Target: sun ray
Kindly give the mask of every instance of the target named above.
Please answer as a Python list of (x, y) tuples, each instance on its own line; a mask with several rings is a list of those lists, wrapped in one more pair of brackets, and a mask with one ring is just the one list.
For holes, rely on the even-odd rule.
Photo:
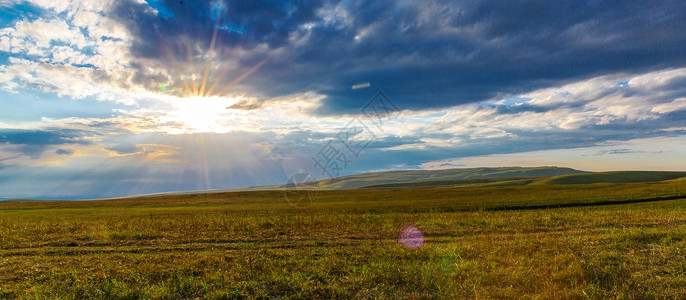
[(188, 44), (166, 49), (171, 61), (172, 72), (176, 72), (178, 79), (172, 80), (173, 89), (159, 87), (160, 91), (176, 96), (165, 99), (170, 105), (170, 110), (162, 119), (169, 123), (167, 131), (172, 134), (211, 132), (221, 133), (231, 131), (237, 128), (226, 120), (238, 116), (236, 112), (224, 110), (237, 102), (242, 97), (236, 97), (227, 92), (232, 88), (260, 69), (270, 59), (267, 57), (250, 67), (244, 72), (236, 74), (238, 77), (226, 84), (226, 76), (232, 69), (223, 60), (225, 51), (217, 51), (218, 48), (223, 49), (219, 26), (215, 26), (208, 48), (198, 54), (200, 44)]
[(205, 91), (205, 90), (207, 83), (209, 72), (211, 62), (213, 55), (215, 45), (217, 36), (218, 28), (218, 26), (215, 26), (214, 32), (211, 41), (210, 46), (208, 52), (208, 56), (205, 65), (201, 86), (199, 91), (198, 96), (202, 97), (206, 96)]
[(181, 82), (182, 86), (182, 90), (179, 92), (180, 96), (185, 97), (190, 97), (189, 91), (191, 90), (189, 85), (188, 82), (184, 76), (183, 72), (182, 72), (176, 57), (172, 51), (171, 50), (167, 50), (168, 56), (170, 57), (170, 61), (172, 61), (174, 69), (177, 73)]
[(195, 58), (193, 54), (193, 49), (190, 44), (186, 44), (185, 50), (188, 57), (187, 68), (191, 71), (185, 74), (179, 64), (179, 61), (172, 50), (168, 50), (173, 64), (174, 69), (177, 73), (180, 80), (181, 91), (176, 94), (181, 97), (188, 98), (227, 97), (227, 91), (250, 76), (264, 65), (270, 59), (268, 57), (253, 66), (216, 92), (217, 87), (229, 71), (229, 68), (223, 68), (216, 76), (211, 76), (212, 65), (214, 58), (218, 41), (218, 36), (219, 26), (215, 26), (210, 43), (208, 47), (201, 76), (195, 72)]
[(216, 93), (215, 96), (224, 96), (225, 92), (229, 90), (229, 89), (243, 80), (259, 69), (261, 67), (268, 61), (268, 58), (262, 61), (251, 68), (233, 81)]
[(216, 86), (223, 77), (228, 71), (228, 68), (224, 68), (221, 72), (213, 81), (206, 92), (206, 95), (212, 95), (212, 92)]
[(186, 46), (188, 54), (189, 60), (188, 58), (189, 64), (190, 74), (192, 74), (191, 79), (191, 88), (192, 88), (190, 97), (196, 97), (198, 96), (198, 92), (195, 77), (195, 68), (193, 63), (193, 59), (192, 50), (190, 44), (187, 44)]
[(205, 143), (205, 138), (204, 140), (205, 134), (201, 132), (198, 136), (200, 147), (199, 151), (200, 149), (201, 161), (202, 175), (204, 187), (205, 190), (209, 190), (211, 186), (208, 164), (207, 149)]

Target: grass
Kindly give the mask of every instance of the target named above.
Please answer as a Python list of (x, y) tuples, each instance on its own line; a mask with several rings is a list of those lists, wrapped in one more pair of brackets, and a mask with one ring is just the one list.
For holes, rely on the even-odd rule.
[[(321, 191), (311, 206), (299, 208), (288, 205), (279, 191), (201, 194), (99, 201), (0, 203), (0, 298), (51, 299), (109, 298), (114, 299), (167, 299), (208, 298), (213, 299), (300, 298), (489, 298), (608, 299), (681, 298), (686, 291), (686, 181), (674, 180), (665, 182), (576, 185), (547, 185), (384, 190)], [(419, 250), (406, 248), (395, 240), (406, 225), (413, 225), (423, 233), (426, 244)]]

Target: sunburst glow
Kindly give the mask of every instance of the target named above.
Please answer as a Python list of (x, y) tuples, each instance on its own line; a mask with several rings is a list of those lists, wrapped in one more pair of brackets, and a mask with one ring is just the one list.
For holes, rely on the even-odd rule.
[(160, 120), (169, 124), (166, 131), (171, 134), (206, 132), (225, 133), (238, 128), (233, 124), (238, 113), (225, 109), (238, 101), (230, 94), (229, 90), (255, 72), (266, 63), (266, 58), (239, 75), (228, 83), (223, 80), (227, 74), (231, 73), (229, 68), (222, 68), (215, 64), (214, 60), (218, 58), (215, 52), (215, 47), (217, 40), (217, 26), (215, 28), (208, 50), (201, 56), (205, 57), (204, 66), (201, 73), (197, 73), (192, 62), (196, 60), (190, 46), (187, 47), (188, 61), (187, 69), (180, 67), (180, 62), (176, 58), (171, 59), (178, 74), (177, 83), (159, 83), (157, 87), (164, 94), (174, 93), (174, 96), (166, 100), (172, 107)]
[(223, 133), (238, 129), (233, 122), (238, 116), (236, 113), (225, 108), (237, 102), (236, 98), (218, 97), (214, 97), (200, 97), (180, 98), (170, 99), (169, 103), (172, 107), (165, 117), (162, 118), (164, 122), (168, 122), (171, 126), (169, 126), (167, 132), (171, 134), (206, 132)]
[[(193, 62), (194, 61), (192, 47), (187, 47), (188, 60), (191, 64), (189, 66), (190, 70), (184, 72), (176, 60), (172, 59), (179, 76), (181, 82), (177, 89), (169, 90), (170, 91), (175, 91), (177, 96), (188, 98), (213, 97), (226, 97), (229, 90), (255, 72), (265, 64), (268, 59), (265, 59), (256, 64), (227, 84), (222, 86), (220, 84), (229, 71), (229, 68), (224, 68), (217, 74), (211, 74), (213, 69), (213, 60), (215, 57), (215, 47), (217, 39), (218, 28), (215, 27), (209, 47), (205, 54), (206, 58), (204, 62), (204, 67), (201, 75), (196, 73)], [(158, 84), (160, 90), (164, 91), (168, 90), (169, 85), (165, 83)]]

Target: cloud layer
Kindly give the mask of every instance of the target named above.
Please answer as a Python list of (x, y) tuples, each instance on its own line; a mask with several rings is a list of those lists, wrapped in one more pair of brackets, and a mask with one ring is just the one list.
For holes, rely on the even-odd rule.
[[(501, 163), (516, 162), (518, 152), (580, 166), (596, 157), (620, 157), (604, 168), (631, 166), (631, 160), (647, 157), (668, 161), (677, 151), (670, 143), (686, 135), (686, 3), (675, 1), (373, 1), (209, 1), (133, 0), (117, 1), (16, 0), (0, 2), (0, 103), (4, 107), (0, 115), (0, 197), (59, 195), (63, 197), (115, 196), (183, 189), (219, 188), (283, 182), (295, 171), (317, 172), (311, 158), (352, 120), (366, 120), (361, 108), (381, 89), (402, 112), (374, 129), (374, 141), (341, 174), (403, 168), (427, 168), (469, 165), (492, 158)], [(29, 194), (26, 185), (46, 186)], [(61, 184), (50, 183), (63, 173)]]

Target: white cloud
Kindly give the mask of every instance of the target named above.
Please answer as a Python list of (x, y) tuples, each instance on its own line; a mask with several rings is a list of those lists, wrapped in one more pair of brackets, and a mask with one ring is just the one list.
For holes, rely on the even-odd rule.
[[(13, 37), (28, 40), (34, 43), (35, 47), (44, 48), (49, 48), (54, 40), (68, 43), (79, 49), (89, 46), (90, 42), (86, 40), (84, 36), (75, 28), (70, 27), (65, 21), (56, 19), (48, 20), (39, 19), (32, 22), (22, 21), (17, 22), (15, 26), (16, 31), (13, 32)], [(21, 49), (25, 51), (29, 49)]]
[(100, 20), (103, 16), (93, 11), (83, 11), (79, 10), (74, 14), (73, 21), (73, 25), (90, 29), (95, 28), (100, 22)]
[(642, 90), (647, 90), (654, 91), (665, 86), (673, 81), (686, 78), (686, 68), (682, 68), (680, 69), (676, 69), (653, 72), (636, 76), (632, 78), (628, 82), (628, 86), (636, 88)]
[[(471, 106), (450, 121), (451, 124), (481, 124), (505, 130), (509, 129), (576, 129), (596, 125), (605, 125), (617, 121), (639, 121), (659, 118), (663, 114), (686, 109), (686, 103), (682, 96), (686, 90), (673, 90), (663, 89), (669, 82), (686, 81), (686, 68), (674, 70), (666, 70), (631, 76), (621, 74), (597, 77), (559, 87), (549, 88), (515, 96), (523, 98), (531, 98), (531, 100), (509, 107), (515, 109), (523, 104), (544, 108), (544, 111), (526, 110), (518, 113), (500, 114), (497, 108), (479, 108)], [(617, 83), (628, 77), (630, 78), (628, 86), (621, 86)]]
[(0, 39), (0, 51), (5, 52), (9, 52), (10, 50), (10, 38), (7, 36), (1, 36)]
[[(421, 141), (390, 147), (385, 150), (424, 149), (428, 147), (450, 148), (469, 140), (515, 138), (514, 131), (536, 132), (547, 131), (563, 134), (567, 131), (581, 130), (595, 126), (613, 124), (619, 122), (634, 122), (659, 119), (665, 114), (686, 109), (686, 89), (675, 83), (686, 82), (686, 68), (662, 70), (639, 75), (615, 74), (597, 77), (561, 86), (537, 90), (529, 93), (509, 96), (519, 99), (515, 104), (507, 105), (505, 99), (498, 98), (481, 105), (471, 104), (427, 112), (416, 112), (406, 111), (395, 121), (387, 122), (383, 130), (400, 137), (417, 138)], [(434, 135), (440, 138), (426, 138)], [(619, 84), (627, 80), (629, 84)]]
[[(73, 2), (69, 0), (30, 0), (26, 2), (29, 2), (45, 9), (51, 9), (58, 13), (63, 12), (70, 6)], [(23, 2), (21, 1), (14, 1), (17, 2)]]
[(652, 108), (651, 111), (660, 114), (664, 114), (686, 109), (686, 97), (682, 97), (676, 99), (670, 103), (660, 104)]
[(29, 87), (77, 98), (96, 96), (102, 99), (125, 99), (136, 84), (133, 75), (135, 71), (129, 68), (133, 58), (129, 54), (128, 33), (123, 25), (106, 16), (111, 6), (111, 1), (85, 1), (35, 0), (30, 2), (49, 11), (43, 17), (35, 19), (21, 19), (9, 27), (0, 29), (0, 51), (11, 52), (10, 64), (0, 69), (0, 85), (7, 90), (13, 90), (19, 87)]
[(345, 121), (337, 118), (312, 118), (309, 113), (318, 106), (323, 96), (311, 93), (305, 93), (266, 101), (260, 109), (250, 110), (226, 109), (230, 106), (241, 101), (249, 101), (254, 100), (241, 95), (234, 98), (215, 97), (193, 98), (181, 98), (173, 96), (150, 94), (140, 96), (156, 103), (146, 107), (118, 111), (143, 121), (139, 125), (133, 124), (128, 128), (133, 132), (160, 132), (172, 134), (180, 134), (206, 132), (224, 133), (229, 132), (272, 132), (278, 134), (285, 134), (297, 131), (333, 132), (345, 125)]
[(645, 170), (663, 170), (667, 171), (682, 170), (686, 167), (683, 157), (686, 156), (686, 135), (674, 138), (657, 138), (637, 139), (626, 141), (608, 141), (597, 146), (580, 148), (535, 151), (507, 154), (498, 154), (448, 159), (432, 161), (420, 164), (420, 169), (438, 169), (458, 167), (491, 167), (514, 166), (530, 167), (550, 165), (574, 168), (587, 171)]

